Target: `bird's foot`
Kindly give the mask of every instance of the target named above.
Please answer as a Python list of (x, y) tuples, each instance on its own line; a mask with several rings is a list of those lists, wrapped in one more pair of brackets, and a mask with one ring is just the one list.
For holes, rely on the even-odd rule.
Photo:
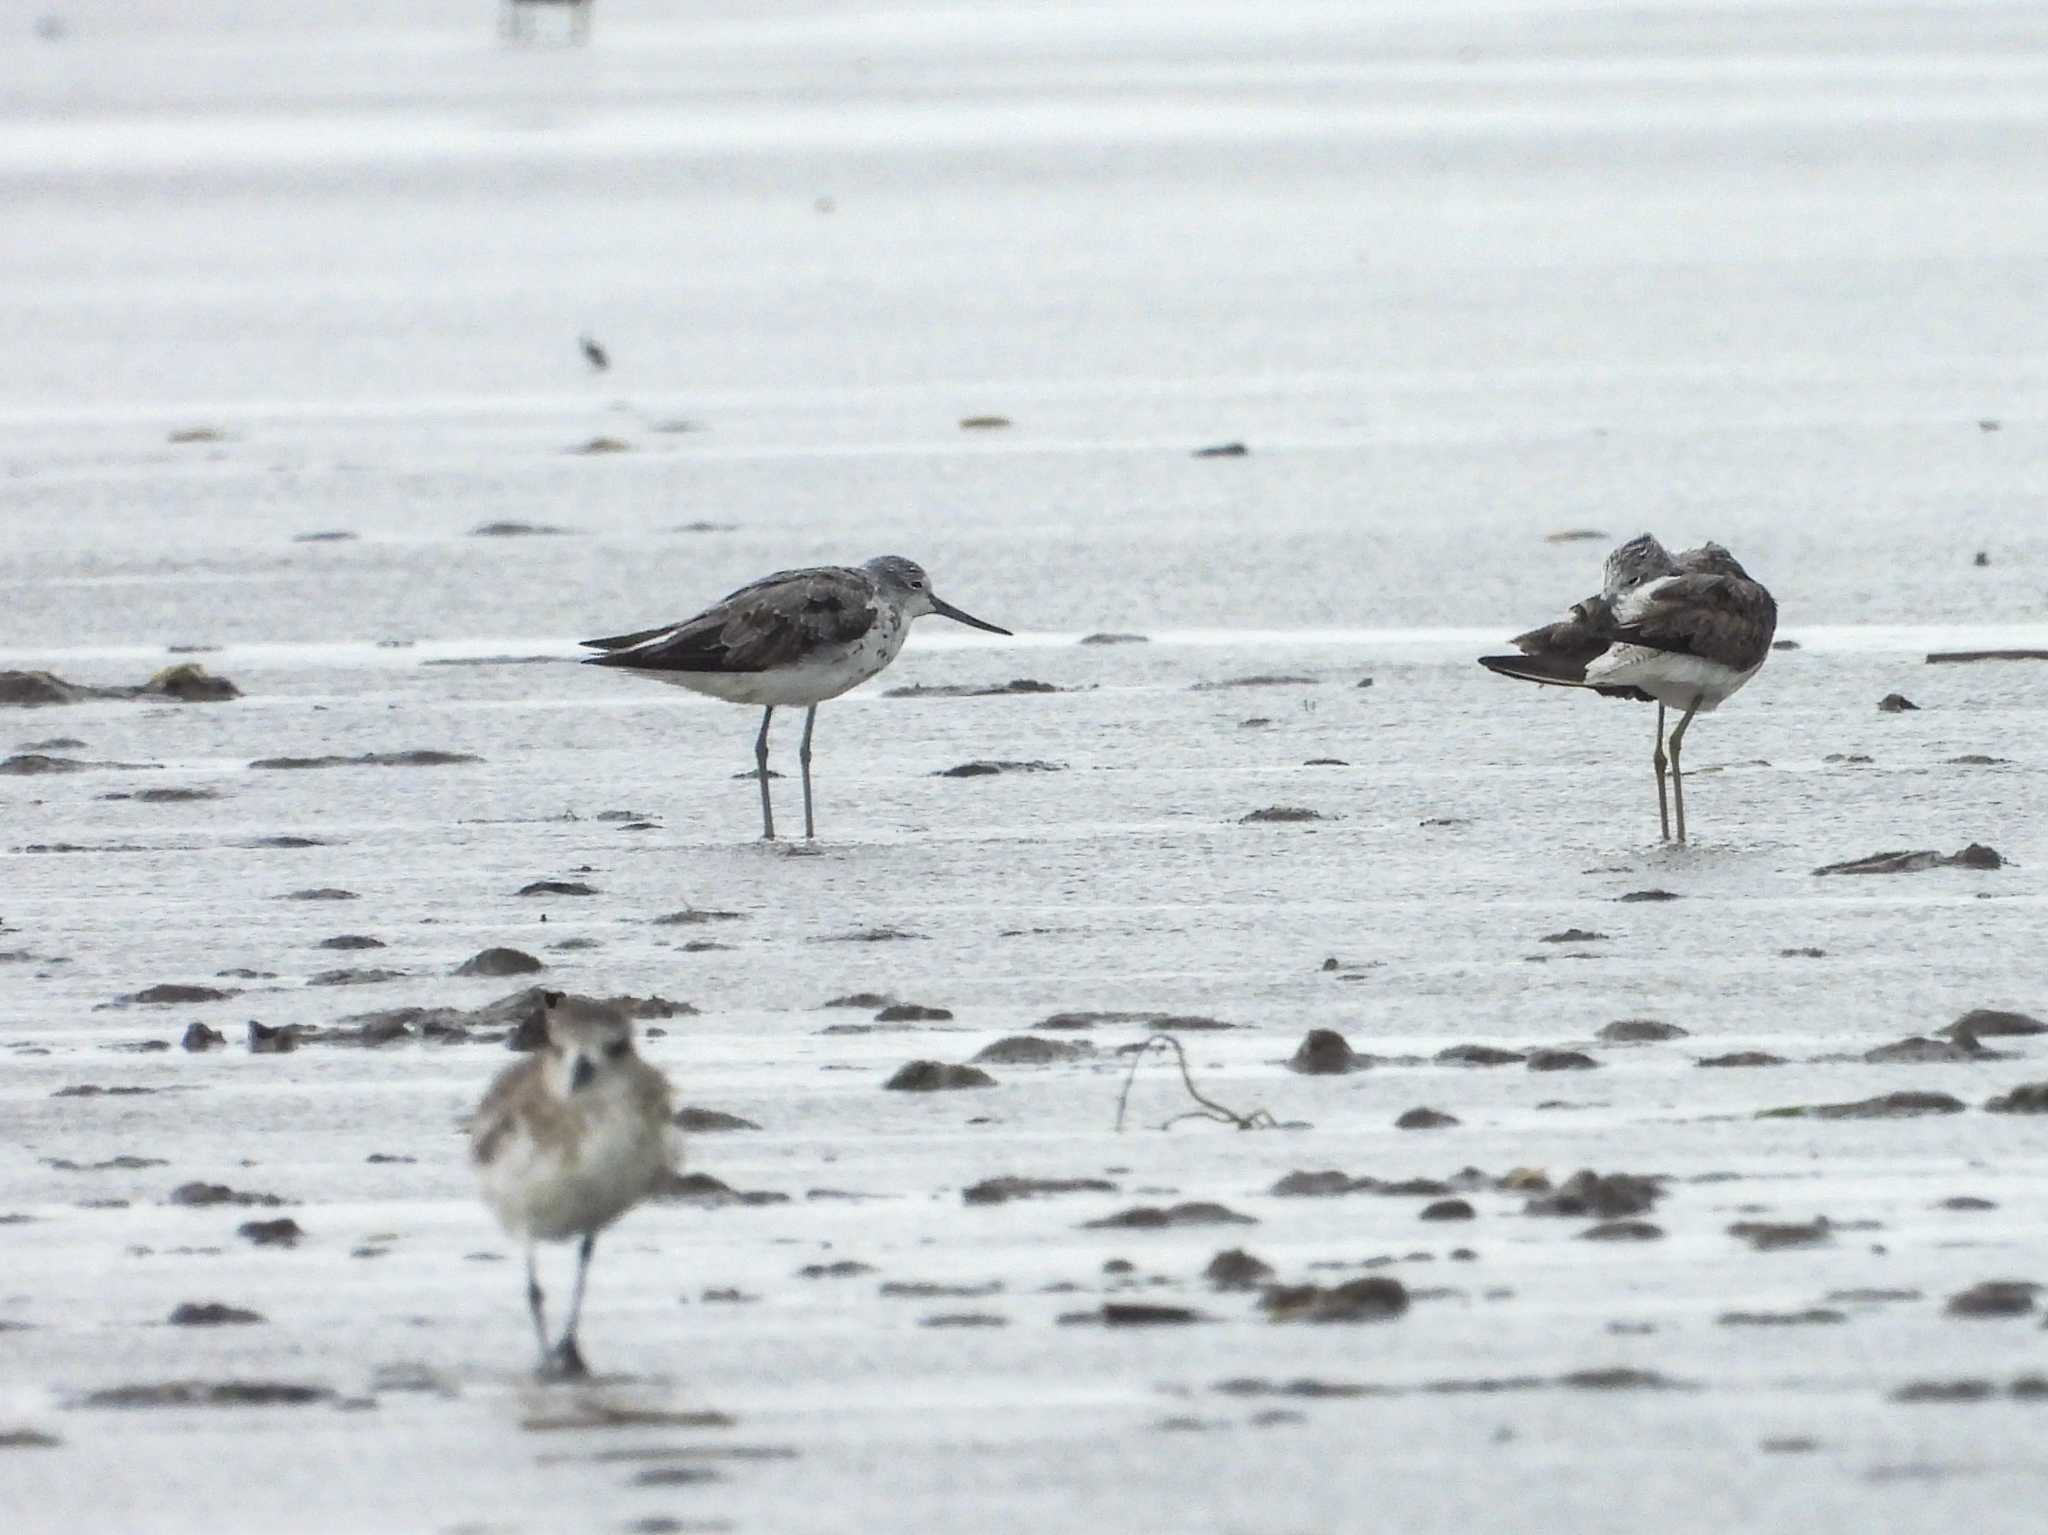
[(590, 1372), (574, 1337), (569, 1336), (563, 1338), (542, 1362), (538, 1374), (543, 1382), (554, 1383), (588, 1380)]

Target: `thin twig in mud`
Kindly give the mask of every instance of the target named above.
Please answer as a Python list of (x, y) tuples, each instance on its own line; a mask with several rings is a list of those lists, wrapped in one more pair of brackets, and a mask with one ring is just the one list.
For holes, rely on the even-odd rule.
[(1156, 1033), (1147, 1038), (1133, 1053), (1131, 1067), (1119, 1096), (1115, 1130), (1120, 1133), (1124, 1126), (1128, 1099), (1140, 1062), (1158, 1046), (1169, 1048), (1176, 1057), (1182, 1081), (1188, 1094), (1200, 1107), (1172, 1116), (1158, 1127), (1164, 1130), (1183, 1120), (1195, 1118), (1208, 1119), (1244, 1130), (1279, 1127), (1276, 1118), (1264, 1108), (1255, 1109), (1248, 1114), (1240, 1114), (1203, 1095), (1194, 1085), (1183, 1044), (1176, 1038), (1168, 1034)]

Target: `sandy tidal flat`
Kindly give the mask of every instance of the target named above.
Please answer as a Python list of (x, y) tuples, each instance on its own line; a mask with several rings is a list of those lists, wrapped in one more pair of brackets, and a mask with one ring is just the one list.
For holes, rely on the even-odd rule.
[[(679, 9), (604, 4), (589, 50), (496, 48), (486, 6), (379, 4), (284, 22), (213, 4), (145, 18), (86, 3), (0, 60), (0, 666), (114, 687), (191, 660), (243, 695), (0, 708), (0, 1113), (0, 1480), (11, 1530), (1557, 1530), (2035, 1530), (2044, 1481), (2047, 1093), (2048, 974), (2042, 956), (2048, 661), (1928, 665), (1930, 651), (2048, 647), (2043, 308), (2048, 71), (2035, 7), (1457, 8)], [(754, 1125), (691, 1134), (686, 1167), (720, 1182), (636, 1211), (601, 1241), (582, 1335), (596, 1383), (535, 1385), (516, 1252), (474, 1200), (459, 1122), (506, 1057), (502, 1025), (407, 1013), (367, 1045), (354, 1015), (482, 1008), (530, 984), (652, 998), (642, 1044), (688, 1105)], [(819, 715), (817, 849), (759, 845), (750, 712), (568, 664), (577, 638), (675, 619), (773, 567), (898, 551), (924, 561), (947, 599), (1020, 633), (1001, 643), (928, 620), (889, 673)], [(1509, 684), (1472, 660), (1590, 589), (1607, 544), (1643, 529), (1727, 543), (1779, 597), (1786, 650), (1686, 743), (1693, 846), (1657, 846), (1647, 708)], [(1165, 1027), (1204, 1094), (1273, 1128), (1195, 1122), (1172, 1064), (1148, 1058), (1113, 1129), (1134, 1046)], [(1976, 845), (2000, 866), (1816, 876), (1867, 854)], [(962, 1065), (1006, 1039), (977, 1089), (885, 1091), (909, 1061)], [(793, 716), (776, 733), (779, 821), (799, 825)], [(1313, 1030), (1343, 1035), (1356, 1070), (1289, 1070)], [(457, 975), (499, 945), (544, 969)], [(252, 1051), (251, 1027), (306, 1031), (291, 1051)]]

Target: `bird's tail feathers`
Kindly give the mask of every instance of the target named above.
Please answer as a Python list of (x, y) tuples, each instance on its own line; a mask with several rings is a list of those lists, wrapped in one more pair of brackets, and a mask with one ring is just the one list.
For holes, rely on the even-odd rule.
[(621, 635), (579, 641), (583, 647), (608, 652), (628, 649), (646, 642), (670, 631), (675, 625), (666, 625)]
[(1478, 663), (1497, 674), (1543, 684), (1578, 687), (1590, 686), (1586, 679), (1584, 662), (1560, 656), (1535, 654), (1481, 656)]

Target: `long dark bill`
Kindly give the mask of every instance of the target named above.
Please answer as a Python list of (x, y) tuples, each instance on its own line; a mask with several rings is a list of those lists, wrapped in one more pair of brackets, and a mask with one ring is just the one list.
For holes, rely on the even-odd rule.
[(1001, 635), (1011, 635), (1011, 631), (974, 617), (946, 602), (934, 594), (929, 597), (932, 609), (937, 614), (975, 628)]

